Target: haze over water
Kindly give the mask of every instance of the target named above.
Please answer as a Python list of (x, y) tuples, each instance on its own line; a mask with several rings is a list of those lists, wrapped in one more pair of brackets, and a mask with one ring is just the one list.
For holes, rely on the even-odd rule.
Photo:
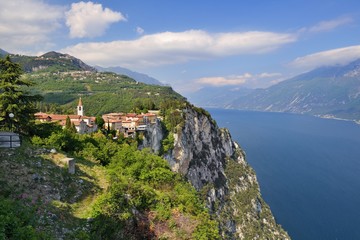
[(264, 199), (270, 206), (273, 213), (277, 220), (281, 224), (294, 240), (307, 239), (360, 239), (360, 129), (360, 125), (351, 122), (317, 118), (309, 116), (279, 113), (248, 112), (244, 111), (216, 109), (208, 109), (220, 127), (225, 127), (230, 129), (233, 139), (237, 141), (246, 152), (247, 160), (256, 172)]

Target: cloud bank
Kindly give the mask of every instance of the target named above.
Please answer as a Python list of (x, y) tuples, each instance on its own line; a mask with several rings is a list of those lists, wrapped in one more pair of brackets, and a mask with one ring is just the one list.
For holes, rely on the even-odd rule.
[(66, 24), (70, 29), (70, 37), (73, 38), (96, 37), (103, 35), (106, 29), (113, 23), (120, 21), (126, 21), (126, 18), (119, 12), (115, 12), (108, 8), (103, 8), (101, 4), (96, 4), (92, 2), (81, 2), (77, 3), (73, 3), (70, 10), (66, 12)]
[[(269, 82), (269, 79), (278, 78), (282, 76), (282, 74), (278, 73), (265, 73), (267, 72), (259, 74), (254, 74), (246, 73), (242, 75), (235, 75), (223, 77), (224, 76), (210, 77), (206, 77), (196, 80), (196, 84), (197, 83), (201, 85), (220, 86), (227, 86), (232, 85), (236, 86), (241, 85), (249, 87), (253, 87), (255, 86), (259, 87), (265, 84), (263, 83), (265, 82)], [(265, 81), (263, 80), (266, 79)]]
[(360, 45), (351, 46), (347, 47), (334, 49), (325, 51), (319, 52), (312, 54), (297, 58), (289, 64), (291, 67), (300, 68), (306, 70), (310, 70), (318, 67), (334, 65), (338, 64), (343, 65), (360, 58)]
[(30, 0), (24, 1), (22, 0), (0, 1), (0, 46), (6, 46), (6, 50), (12, 52), (19, 52), (19, 46), (26, 47), (36, 45), (40, 45), (42, 46), (51, 44), (48, 35), (61, 27), (61, 20), (63, 20), (65, 8), (59, 6), (49, 5), (39, 0)]
[(310, 33), (311, 32), (319, 32), (330, 31), (340, 26), (348, 24), (354, 21), (353, 20), (351, 17), (342, 17), (340, 18), (339, 18), (327, 21), (322, 21), (308, 29)]
[(207, 59), (234, 55), (249, 54), (260, 54), (272, 51), (286, 44), (296, 41), (296, 36), (292, 34), (256, 31), (248, 32), (210, 33), (200, 30), (191, 30), (182, 32), (165, 32), (142, 36), (138, 39), (127, 41), (98, 42), (82, 43), (60, 50), (78, 57), (91, 64), (105, 66), (118, 65), (129, 67), (140, 66), (154, 66), (186, 62), (192, 60)]

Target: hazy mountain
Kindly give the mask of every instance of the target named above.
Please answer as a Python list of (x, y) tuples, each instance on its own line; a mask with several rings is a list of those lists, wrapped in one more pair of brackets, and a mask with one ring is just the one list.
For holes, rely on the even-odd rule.
[(239, 88), (235, 88), (232, 86), (224, 86), (222, 87), (205, 87), (195, 92), (186, 95), (190, 102), (194, 103), (196, 105), (204, 107), (214, 107), (225, 108), (229, 107), (232, 102), (239, 97), (244, 96), (251, 93), (254, 89)]
[(360, 119), (360, 59), (344, 66), (332, 66), (319, 68), (272, 86), (266, 89), (259, 89), (245, 96), (240, 97), (231, 103), (230, 107), (241, 109), (282, 112), (303, 113), (332, 117), (336, 117), (350, 119)]
[(8, 52), (0, 48), (0, 57), (3, 56), (5, 56), (9, 54)]
[(160, 82), (160, 81), (145, 74), (137, 72), (121, 67), (112, 67), (104, 68), (99, 66), (95, 66), (96, 69), (103, 72), (109, 71), (107, 72), (112, 72), (124, 75), (126, 75), (136, 80), (136, 81), (148, 84), (157, 85), (164, 85), (164, 84)]

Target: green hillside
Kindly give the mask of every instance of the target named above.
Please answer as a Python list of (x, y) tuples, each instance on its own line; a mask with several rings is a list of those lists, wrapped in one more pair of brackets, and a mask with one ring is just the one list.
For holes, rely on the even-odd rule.
[[(171, 87), (151, 85), (140, 83), (126, 76), (113, 73), (104, 73), (80, 71), (72, 71), (68, 72), (60, 72), (54, 73), (50, 72), (32, 73), (25, 74), (24, 76), (36, 84), (31, 89), (32, 93), (41, 94), (44, 98), (44, 103), (54, 103), (62, 105), (64, 109), (71, 112), (77, 104), (79, 97), (82, 97), (84, 105), (86, 108), (86, 114), (91, 115), (96, 115), (111, 112), (127, 112), (135, 108), (142, 109), (146, 109), (159, 108), (162, 102), (168, 100), (185, 100), (182, 96), (173, 91)], [(44, 111), (47, 109), (41, 109)]]
[(132, 110), (138, 110), (159, 109), (161, 104), (169, 100), (184, 100), (186, 99), (174, 91), (171, 87), (165, 86), (149, 85), (135, 81), (127, 76), (109, 72), (98, 72), (92, 67), (87, 65), (80, 60), (69, 55), (55, 52), (50, 52), (38, 57), (10, 54), (11, 61), (19, 63), (25, 73), (23, 77), (35, 84), (26, 90), (34, 94), (41, 94), (44, 98), (43, 102), (39, 103), (37, 107), (42, 111), (47, 112), (52, 112), (73, 113), (75, 107), (80, 96), (86, 106), (86, 115), (97, 115), (110, 112), (128, 112)]
[[(70, 132), (58, 131), (45, 138), (34, 137), (32, 141), (40, 146), (35, 146), (26, 140), (19, 149), (0, 149), (0, 239), (35, 240), (65, 239), (70, 240), (109, 239), (215, 239), (219, 238), (216, 222), (211, 220), (204, 203), (195, 189), (178, 174), (173, 172), (165, 160), (145, 150), (141, 151), (137, 150), (136, 141), (132, 140), (123, 143), (109, 139), (101, 133), (90, 136), (75, 134)], [(67, 170), (67, 165), (61, 160), (67, 157), (76, 157), (76, 169), (75, 174), (70, 174)], [(109, 159), (109, 164), (105, 165), (100, 162), (105, 159)], [(58, 148), (59, 152), (50, 151), (51, 147)]]

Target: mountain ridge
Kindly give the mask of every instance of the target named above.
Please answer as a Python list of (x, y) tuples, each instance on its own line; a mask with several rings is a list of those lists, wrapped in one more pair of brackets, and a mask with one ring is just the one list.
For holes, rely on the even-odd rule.
[(360, 60), (356, 60), (346, 65), (340, 66), (331, 66), (318, 68), (290, 79), (284, 81), (265, 89), (258, 89), (248, 95), (238, 98), (231, 103), (229, 107), (238, 109), (249, 110), (281, 112), (285, 112), (342, 118), (353, 120), (360, 120)]
[(9, 54), (8, 52), (0, 48), (0, 56), (5, 56)]
[(16, 54), (10, 54), (11, 59), (15, 62), (20, 64), (25, 72), (29, 73), (43, 71), (62, 72), (71, 70), (72, 71), (87, 71), (96, 72), (96, 69), (86, 64), (81, 60), (68, 54), (65, 54), (53, 51), (51, 51), (39, 56), (28, 56)]

